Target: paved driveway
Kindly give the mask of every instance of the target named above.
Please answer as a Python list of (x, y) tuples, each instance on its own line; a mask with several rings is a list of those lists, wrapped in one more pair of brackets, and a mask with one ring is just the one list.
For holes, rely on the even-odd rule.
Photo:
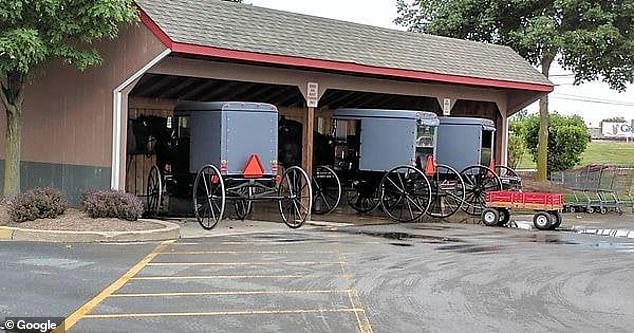
[[(71, 332), (360, 332), (422, 332), (559, 331), (629, 331), (634, 323), (634, 242), (559, 232), (536, 232), (469, 225), (425, 224), (384, 225), (308, 228), (297, 231), (269, 225), (263, 230), (208, 238), (190, 239), (173, 243), (138, 245), (86, 246), (92, 250), (75, 254), (75, 260), (90, 264), (67, 268), (69, 274), (86, 285), (78, 292), (58, 275), (50, 276), (46, 285), (57, 292), (27, 292), (38, 281), (18, 281), (19, 277), (33, 272), (33, 266), (12, 266), (14, 272), (6, 282), (25, 286), (0, 301), (4, 313), (21, 316), (27, 308), (12, 303), (45, 302), (37, 310), (70, 314)], [(0, 270), (4, 278), (6, 263), (24, 260), (25, 255), (34, 251), (29, 244), (11, 243), (11, 256), (1, 255)], [(98, 280), (86, 280), (85, 271), (109, 273)], [(42, 259), (49, 256), (45, 248), (39, 248)], [(118, 258), (111, 257), (112, 249), (119, 249)], [(233, 231), (239, 231), (241, 224), (235, 223)], [(44, 272), (60, 269), (46, 266)]]

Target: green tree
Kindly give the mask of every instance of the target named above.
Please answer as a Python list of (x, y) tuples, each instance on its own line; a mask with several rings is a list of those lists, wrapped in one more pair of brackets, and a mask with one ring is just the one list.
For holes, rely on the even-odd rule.
[[(399, 17), (394, 21), (410, 30), (452, 37), (508, 45), (533, 64), (540, 66), (543, 74), (548, 77), (553, 62), (556, 61), (565, 69), (575, 73), (575, 84), (601, 79), (614, 89), (625, 91), (626, 83), (634, 81), (634, 1), (630, 0), (397, 0)], [(540, 100), (540, 122), (538, 157), (538, 180), (546, 180), (548, 131), (548, 96)]]
[(528, 149), (526, 145), (526, 137), (528, 129), (527, 126), (528, 122), (526, 121), (530, 116), (526, 110), (517, 113), (509, 119), (509, 131), (508, 156), (508, 163), (510, 168), (517, 168), (523, 159), (528, 154)]
[(102, 58), (92, 44), (96, 41), (107, 38), (112, 39), (116, 37), (122, 25), (137, 19), (137, 12), (131, 0), (0, 0), (0, 99), (6, 111), (7, 123), (5, 152), (4, 191), (5, 197), (17, 194), (20, 189), (21, 120), (25, 88), (38, 69), (44, 67), (51, 59), (59, 59), (82, 70), (101, 63)]
[(517, 133), (512, 132), (509, 133), (508, 148), (508, 166), (511, 168), (516, 169), (520, 164), (527, 152), (527, 149), (525, 143), (524, 137)]
[[(575, 167), (581, 162), (581, 155), (586, 149), (588, 144), (591, 140), (590, 135), (583, 119), (579, 115), (571, 116), (564, 116), (554, 113), (549, 114), (549, 137), (547, 159), (548, 157), (548, 174), (554, 171), (561, 171)], [(523, 135), (528, 149), (532, 156), (535, 162), (538, 157), (538, 135), (541, 125), (540, 117), (536, 114), (523, 120), (521, 125), (524, 129)]]

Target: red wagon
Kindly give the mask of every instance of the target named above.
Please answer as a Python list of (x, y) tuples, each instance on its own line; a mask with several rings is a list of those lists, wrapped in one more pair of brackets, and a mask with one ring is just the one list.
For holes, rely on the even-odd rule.
[(526, 209), (536, 211), (533, 217), (534, 226), (541, 230), (554, 230), (562, 224), (561, 212), (564, 206), (564, 198), (562, 194), (545, 193), (525, 192), (497, 191), (495, 192), (486, 192), (486, 209), (482, 211), (481, 219), (484, 224), (488, 226), (503, 225), (509, 222), (511, 209)]

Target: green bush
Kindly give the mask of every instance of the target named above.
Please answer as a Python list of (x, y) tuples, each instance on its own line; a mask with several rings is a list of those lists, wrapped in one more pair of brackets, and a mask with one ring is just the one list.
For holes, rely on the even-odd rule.
[(139, 198), (132, 194), (119, 191), (105, 190), (85, 193), (82, 200), (82, 211), (92, 218), (116, 218), (131, 221), (135, 221), (142, 216), (144, 209), (143, 203)]
[[(549, 117), (549, 138), (548, 155), (547, 159), (548, 165), (548, 173), (570, 169), (578, 165), (581, 161), (581, 154), (586, 150), (587, 146), (591, 141), (591, 137), (583, 119), (579, 116), (563, 116), (556, 113), (551, 113)], [(539, 128), (540, 124), (538, 115), (531, 115), (524, 120), (525, 132), (524, 137), (527, 147), (533, 158), (533, 162), (537, 160), (537, 149)]]
[(509, 133), (508, 154), (508, 166), (514, 169), (518, 168), (522, 160), (527, 153), (527, 149), (524, 140), (522, 136), (516, 133)]
[(7, 211), (9, 216), (13, 222), (20, 223), (27, 221), (33, 221), (37, 219), (48, 218), (55, 218), (63, 214), (69, 205), (63, 194), (58, 190), (51, 188), (38, 188), (18, 195), (9, 201), (7, 207)]

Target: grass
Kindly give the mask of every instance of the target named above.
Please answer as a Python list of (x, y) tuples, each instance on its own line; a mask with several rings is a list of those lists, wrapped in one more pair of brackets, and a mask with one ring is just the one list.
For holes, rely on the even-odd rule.
[[(603, 141), (593, 141), (588, 146), (586, 150), (582, 155), (582, 160), (580, 165), (585, 165), (593, 163), (600, 163), (622, 165), (634, 165), (634, 143)], [(534, 169), (537, 167), (528, 154), (524, 156), (517, 169)]]

